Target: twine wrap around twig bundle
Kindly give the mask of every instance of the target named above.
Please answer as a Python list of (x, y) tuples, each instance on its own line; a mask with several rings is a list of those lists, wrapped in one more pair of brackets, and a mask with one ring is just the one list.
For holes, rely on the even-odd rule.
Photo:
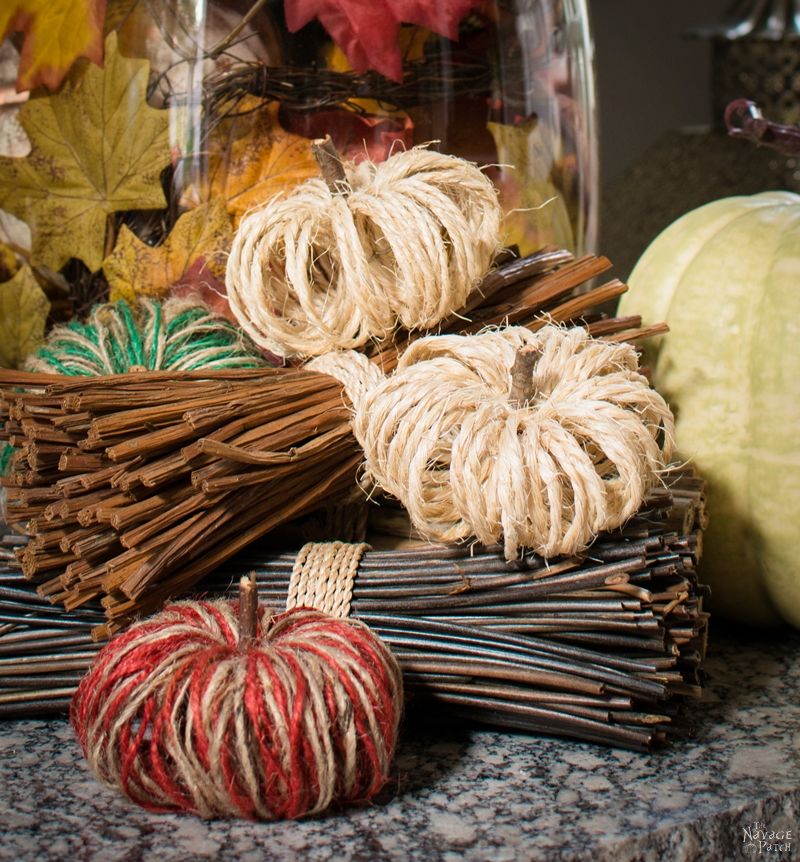
[(230, 305), (241, 325), (257, 345), (281, 356), (315, 357), (333, 350), (359, 348), (372, 339), (386, 338), (399, 323), (410, 330), (430, 328), (462, 306), (489, 267), (499, 247), (499, 232), (502, 213), (493, 184), (474, 164), (421, 147), (396, 154), (383, 163), (339, 164), (336, 152), (322, 146), (316, 151), (326, 179), (310, 179), (284, 197), (276, 197), (241, 220), (228, 261), (226, 280)]
[(366, 543), (333, 542), (310, 542), (305, 544), (298, 553), (290, 581), (286, 604), (287, 611), (299, 607), (310, 607), (335, 617), (345, 618), (349, 616), (354, 581), (362, 555), (370, 546)]
[[(364, 452), (366, 477), (402, 502), (419, 533), (434, 541), (451, 542), (474, 537), (488, 546), (503, 538), (506, 559), (514, 559), (524, 547), (548, 557), (581, 552), (598, 532), (617, 528), (639, 509), (647, 491), (656, 483), (672, 452), (673, 418), (665, 402), (638, 371), (637, 353), (632, 346), (593, 339), (581, 328), (564, 329), (550, 324), (535, 334), (519, 326), (472, 336), (438, 336), (419, 339), (402, 355), (396, 372), (376, 385), (345, 386), (354, 406), (353, 431)], [(308, 367), (336, 376), (344, 361), (342, 354), (313, 360)], [(353, 355), (353, 370), (362, 365)]]
[(388, 778), (402, 706), (402, 675), (396, 660), (381, 640), (359, 621), (334, 618), (315, 610), (296, 609), (273, 618), (257, 605), (254, 580), (247, 595), (244, 578), (240, 602), (177, 602), (118, 636), (103, 649), (73, 698), (71, 717), (84, 753), (99, 779), (148, 809), (190, 811), (204, 817), (243, 817), (268, 820), (299, 817), (321, 811), (333, 804), (367, 800), (378, 792)]

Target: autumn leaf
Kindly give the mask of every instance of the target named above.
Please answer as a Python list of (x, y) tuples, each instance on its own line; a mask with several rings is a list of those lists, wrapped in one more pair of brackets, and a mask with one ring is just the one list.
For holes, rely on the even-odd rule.
[(26, 358), (43, 343), (47, 318), (50, 304), (29, 267), (25, 264), (10, 280), (0, 284), (0, 366), (10, 368), (20, 367)]
[(19, 269), (19, 264), (16, 256), (11, 247), (0, 240), (0, 283), (8, 281), (16, 274)]
[(398, 29), (401, 23), (415, 24), (433, 31), (452, 40), (458, 39), (458, 24), (467, 13), (483, 5), (482, 0), (373, 0), (285, 0), (284, 7), (287, 26), (290, 32), (296, 32), (316, 17), (343, 51), (357, 73), (373, 69), (396, 81), (402, 80), (402, 58), (398, 42)]
[(155, 248), (139, 240), (126, 226), (121, 229), (114, 249), (103, 264), (103, 270), (110, 284), (112, 300), (124, 299), (133, 300), (137, 297), (164, 297), (175, 284), (184, 283), (191, 277), (199, 281), (205, 271), (214, 279), (224, 277), (225, 257), (231, 246), (233, 235), (229, 217), (221, 201), (215, 201), (182, 214), (163, 243)]
[(182, 201), (183, 206), (191, 206), (211, 199), (222, 199), (237, 221), (247, 210), (262, 204), (278, 192), (286, 190), (311, 177), (319, 177), (319, 169), (311, 151), (311, 140), (288, 132), (281, 127), (278, 118), (279, 102), (268, 103), (253, 97), (246, 97), (236, 105), (236, 115), (222, 121), (212, 132), (208, 144), (208, 179), (199, 187), (189, 188)]
[(233, 323), (238, 326), (238, 321), (229, 304), (226, 285), (223, 277), (215, 272), (204, 257), (200, 256), (192, 263), (178, 281), (174, 283), (169, 292), (170, 297), (191, 299), (208, 308), (212, 311), (225, 317)]
[(119, 211), (163, 208), (166, 204), (159, 175), (170, 162), (167, 112), (150, 108), (145, 101), (148, 71), (147, 61), (122, 57), (117, 50), (116, 34), (110, 34), (106, 42), (106, 63), (103, 69), (87, 64), (82, 74), (55, 95), (31, 99), (20, 110), (19, 119), (31, 143), (31, 153), (24, 158), (0, 157), (0, 207), (25, 220), (32, 230), (32, 259), (57, 271), (72, 257), (80, 258), (94, 273), (102, 264), (108, 214)]
[(58, 88), (74, 61), (82, 56), (98, 64), (103, 60), (103, 22), (107, 0), (4, 0), (0, 5), (0, 42), (13, 33), (23, 33), (23, 38), (17, 82), (17, 91), (27, 90), (41, 84), (52, 91)]
[(547, 135), (535, 118), (519, 125), (510, 125), (490, 122), (486, 125), (495, 140), (498, 167), (490, 173), (500, 193), (500, 201), (506, 214), (503, 224), (503, 240), (506, 245), (518, 245), (521, 254), (529, 254), (548, 244), (575, 251), (575, 238), (569, 214), (562, 194), (552, 180), (552, 174), (559, 159), (559, 144), (555, 136)]

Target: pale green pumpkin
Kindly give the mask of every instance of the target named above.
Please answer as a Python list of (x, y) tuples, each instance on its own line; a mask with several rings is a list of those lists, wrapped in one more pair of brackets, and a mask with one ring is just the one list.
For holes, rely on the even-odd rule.
[(783, 191), (720, 200), (690, 212), (665, 230), (647, 249), (630, 278), (630, 290), (621, 303), (620, 314), (641, 314), (646, 322), (667, 321), (671, 331), (650, 347), (648, 359), (654, 371), (654, 383), (675, 411), (678, 453), (693, 460), (708, 483), (710, 524), (706, 533), (700, 576), (713, 587), (712, 609), (729, 618), (762, 625), (775, 624), (782, 618), (800, 628), (800, 196)]

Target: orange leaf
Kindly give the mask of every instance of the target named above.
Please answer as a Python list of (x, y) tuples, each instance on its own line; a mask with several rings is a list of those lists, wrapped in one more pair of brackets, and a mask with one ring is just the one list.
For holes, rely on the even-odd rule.
[(189, 207), (210, 200), (223, 199), (236, 222), (247, 210), (264, 203), (277, 193), (288, 190), (306, 179), (319, 176), (319, 169), (311, 151), (311, 140), (288, 132), (281, 127), (278, 118), (279, 102), (270, 103), (248, 96), (236, 104), (236, 115), (222, 121), (211, 134), (208, 146), (208, 179), (199, 186), (190, 188), (184, 196), (182, 203)]
[(103, 57), (103, 22), (107, 0), (3, 0), (0, 4), (0, 42), (13, 33), (24, 33), (17, 83), (17, 91), (31, 89), (38, 85), (43, 85), (52, 91), (58, 88), (73, 62), (80, 57), (85, 57), (100, 65)]
[(112, 300), (124, 299), (133, 300), (140, 296), (163, 297), (169, 292), (171, 287), (186, 279), (188, 273), (199, 278), (197, 262), (202, 258), (210, 276), (222, 278), (226, 266), (224, 260), (232, 241), (232, 231), (229, 217), (221, 203), (216, 201), (197, 208), (180, 216), (169, 235), (160, 246), (152, 247), (141, 241), (125, 225), (120, 232), (115, 248), (103, 263), (103, 270), (110, 284)]

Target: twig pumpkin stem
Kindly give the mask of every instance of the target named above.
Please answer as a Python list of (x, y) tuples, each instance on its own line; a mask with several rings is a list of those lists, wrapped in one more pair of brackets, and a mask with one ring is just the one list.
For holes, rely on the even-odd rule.
[(258, 618), (258, 596), (255, 572), (251, 571), (249, 576), (244, 576), (240, 579), (239, 588), (239, 641), (238, 645), (240, 650), (245, 650), (255, 642), (257, 634)]
[(521, 348), (517, 351), (514, 363), (511, 369), (511, 384), (509, 392), (509, 402), (518, 407), (524, 406), (533, 396), (532, 373), (540, 354), (539, 346), (534, 345)]
[(319, 165), (322, 175), (332, 194), (347, 196), (349, 190), (346, 176), (341, 157), (335, 147), (329, 134), (323, 138), (314, 140), (311, 149), (313, 155)]

